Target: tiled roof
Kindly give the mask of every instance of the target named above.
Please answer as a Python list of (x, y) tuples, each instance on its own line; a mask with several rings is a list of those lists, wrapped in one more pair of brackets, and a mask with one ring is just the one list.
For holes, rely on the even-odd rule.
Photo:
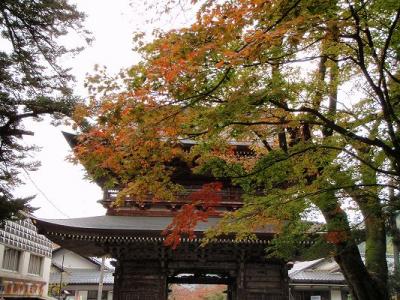
[[(328, 269), (320, 269), (320, 267), (323, 263), (327, 261), (327, 258), (323, 258), (312, 261), (296, 262), (291, 270), (289, 270), (289, 277), (292, 283), (329, 283), (346, 284), (345, 279), (337, 264), (336, 267)], [(389, 271), (393, 271), (393, 255), (387, 253), (386, 257), (389, 269)], [(361, 253), (362, 260), (365, 261), (365, 253)]]
[(290, 278), (292, 282), (298, 283), (305, 282), (310, 283), (308, 282), (331, 283), (345, 283), (345, 280), (343, 274), (339, 272), (332, 272), (316, 270), (300, 270), (289, 275)]
[[(69, 284), (98, 284), (100, 280), (100, 270), (82, 269), (66, 269), (63, 275), (63, 282)], [(114, 284), (114, 279), (113, 272), (109, 271), (104, 272), (103, 284)], [(59, 283), (61, 278), (60, 279), (61, 273), (51, 273), (49, 283)]]
[[(35, 224), (40, 228), (58, 227), (58, 228), (71, 231), (80, 230), (95, 230), (103, 232), (115, 231), (128, 232), (146, 232), (150, 231), (157, 232), (163, 232), (172, 221), (172, 217), (144, 216), (114, 216), (106, 215), (104, 216), (100, 216), (80, 218), (58, 219), (42, 219), (31, 216), (31, 217)], [(216, 217), (211, 217), (205, 222), (199, 222), (194, 231), (202, 232), (217, 224), (220, 218)], [(257, 233), (270, 233), (275, 232), (274, 226), (268, 225), (255, 231)]]
[(32, 223), (30, 219), (24, 219), (26, 220), (10, 221), (6, 221), (4, 227), (0, 228), (0, 244), (3, 244), (7, 246), (11, 246), (21, 250), (28, 251), (40, 255), (51, 257), (52, 243), (46, 237), (42, 235), (37, 233), (37, 229)]
[(336, 283), (345, 284), (345, 279), (342, 273), (333, 270), (337, 269), (324, 270), (319, 268), (323, 263), (327, 261), (326, 257), (319, 259), (311, 261), (296, 262), (293, 267), (289, 272), (289, 276), (290, 280), (294, 283)]
[[(344, 277), (341, 273), (337, 272), (318, 271), (314, 270), (313, 271), (307, 270), (301, 270), (288, 274), (292, 282), (297, 283), (305, 282), (310, 283), (345, 283)], [(66, 269), (63, 275), (63, 282), (69, 284), (98, 284), (100, 277), (100, 271), (96, 270), (80, 269)], [(113, 272), (109, 271), (105, 271), (104, 274), (103, 284), (113, 284), (114, 281)], [(60, 283), (60, 273), (52, 273), (50, 276), (50, 283)]]
[[(41, 219), (31, 216), (31, 218), (37, 227), (51, 239), (65, 248), (84, 256), (95, 257), (101, 257), (107, 254), (100, 243), (102, 242), (121, 243), (140, 242), (161, 242), (165, 240), (164, 231), (172, 221), (173, 217), (145, 216), (113, 216), (107, 215), (94, 217), (63, 219)], [(275, 231), (275, 224), (267, 224), (267, 225), (254, 231), (261, 239), (247, 239), (239, 241), (240, 244), (267, 244), (269, 239)], [(184, 243), (201, 243), (202, 233), (216, 225), (221, 218), (215, 217), (209, 217), (207, 221), (198, 223), (194, 230), (200, 236), (193, 239), (186, 237), (182, 237), (181, 241)], [(212, 243), (225, 243), (229, 244), (238, 243), (232, 237), (213, 240)]]
[[(162, 231), (171, 223), (172, 219), (171, 217), (147, 217), (137, 216), (133, 217), (127, 216), (110, 216), (106, 215), (104, 216), (89, 217), (81, 218), (59, 219), (41, 219), (34, 217), (31, 218), (40, 223), (75, 229), (92, 229), (102, 230), (143, 231), (153, 230), (154, 231)], [(216, 224), (219, 219), (217, 218), (209, 218), (209, 221), (205, 223), (200, 223), (195, 229), (201, 231), (208, 229), (211, 226)]]
[(310, 261), (303, 261), (295, 262), (292, 268), (292, 269), (289, 270), (289, 276), (292, 274), (299, 272), (299, 271), (307, 269), (324, 260), (324, 258), (319, 258), (321, 259), (318, 259)]

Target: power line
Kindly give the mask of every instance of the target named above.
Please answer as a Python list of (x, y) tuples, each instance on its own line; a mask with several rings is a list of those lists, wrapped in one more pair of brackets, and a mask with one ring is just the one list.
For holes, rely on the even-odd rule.
[(46, 201), (52, 205), (56, 210), (64, 216), (68, 218), (70, 218), (70, 216), (69, 216), (58, 208), (54, 203), (54, 202), (50, 200), (47, 196), (39, 187), (34, 181), (31, 177), (28, 171), (24, 168), (23, 169), (27, 176), (29, 180), (39, 193), (44, 197)]

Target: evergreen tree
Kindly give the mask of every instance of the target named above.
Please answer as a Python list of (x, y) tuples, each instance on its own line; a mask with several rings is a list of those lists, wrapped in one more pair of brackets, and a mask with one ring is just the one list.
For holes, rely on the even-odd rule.
[(73, 97), (69, 84), (72, 79), (68, 69), (62, 68), (58, 61), (62, 55), (80, 52), (81, 48), (68, 49), (58, 43), (58, 38), (67, 34), (69, 30), (74, 30), (86, 37), (89, 43), (89, 33), (83, 29), (82, 24), (84, 14), (77, 11), (76, 7), (65, 0), (2, 0), (0, 4), (0, 22), (1, 42), (2, 46), (0, 50), (0, 221), (15, 217), (19, 209), (33, 209), (28, 205), (29, 198), (23, 199), (18, 199), (13, 196), (13, 189), (21, 183), (18, 174), (23, 170), (33, 170), (39, 165), (26, 159), (27, 154), (35, 148), (21, 143), (22, 136), (34, 134), (23, 126), (23, 120), (30, 118), (39, 118), (44, 115), (51, 115), (57, 119), (70, 114), (77, 99)]

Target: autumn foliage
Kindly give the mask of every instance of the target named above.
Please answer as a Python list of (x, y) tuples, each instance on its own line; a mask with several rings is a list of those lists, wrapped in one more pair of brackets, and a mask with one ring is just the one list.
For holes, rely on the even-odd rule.
[(180, 285), (174, 284), (176, 285), (172, 285), (171, 292), (168, 298), (170, 300), (189, 300), (187, 299), (196, 300), (221, 300), (226, 299), (226, 294), (223, 293), (227, 287), (223, 285)]
[[(400, 168), (399, 70), (400, 12), (398, 1), (332, 1), (282, 0), (210, 1), (201, 8), (191, 26), (166, 32), (157, 31), (155, 39), (149, 43), (139, 42), (136, 49), (142, 54), (142, 61), (131, 67), (120, 79), (111, 82), (100, 74), (89, 79), (89, 89), (96, 93), (88, 106), (77, 110), (76, 119), (83, 130), (75, 154), (93, 177), (101, 179), (106, 187), (120, 187), (119, 204), (128, 196), (141, 201), (151, 195), (154, 200), (173, 200), (184, 189), (175, 179), (177, 161), (182, 162), (195, 174), (205, 174), (241, 187), (245, 193), (243, 208), (233, 213), (226, 214), (215, 234), (250, 231), (256, 226), (268, 225), (273, 218), (283, 221), (281, 233), (269, 248), (274, 254), (292, 257), (303, 247), (301, 241), (312, 236), (320, 237), (316, 244), (334, 255), (352, 288), (354, 299), (389, 299), (386, 290), (388, 272), (385, 255), (388, 216), (393, 215), (394, 197), (388, 194), (398, 195)], [(186, 204), (166, 231), (168, 244), (176, 246), (181, 234), (193, 239), (196, 222), (207, 220), (217, 200), (219, 184), (214, 183), (189, 196), (190, 203)], [(356, 245), (355, 233), (364, 231), (367, 246), (365, 266)], [(303, 220), (314, 212), (326, 222), (319, 227)], [(349, 210), (353, 211), (363, 221), (351, 223)], [(359, 280), (350, 281), (358, 274), (366, 274)], [(238, 145), (247, 149), (241, 154)], [(190, 148), (181, 147), (189, 142)]]
[(165, 244), (174, 248), (175, 248), (179, 245), (181, 238), (186, 236), (190, 239), (195, 238), (195, 227), (200, 222), (206, 222), (210, 214), (215, 213), (215, 206), (221, 201), (221, 197), (219, 194), (222, 188), (222, 184), (219, 182), (214, 182), (216, 183), (204, 184), (202, 188), (188, 195), (188, 203), (183, 205), (183, 206), (174, 218), (171, 224), (167, 227), (163, 233), (166, 237)]

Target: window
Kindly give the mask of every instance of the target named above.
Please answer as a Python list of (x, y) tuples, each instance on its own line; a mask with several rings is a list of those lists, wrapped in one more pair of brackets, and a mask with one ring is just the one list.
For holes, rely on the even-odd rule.
[(15, 249), (11, 248), (5, 248), (4, 253), (3, 259), (3, 263), (2, 267), (5, 269), (13, 271), (18, 271), (19, 267), (19, 263), (20, 257), (21, 252)]
[(42, 257), (35, 255), (31, 254), (30, 257), (28, 268), (28, 273), (31, 274), (39, 275), (41, 274), (42, 258)]

